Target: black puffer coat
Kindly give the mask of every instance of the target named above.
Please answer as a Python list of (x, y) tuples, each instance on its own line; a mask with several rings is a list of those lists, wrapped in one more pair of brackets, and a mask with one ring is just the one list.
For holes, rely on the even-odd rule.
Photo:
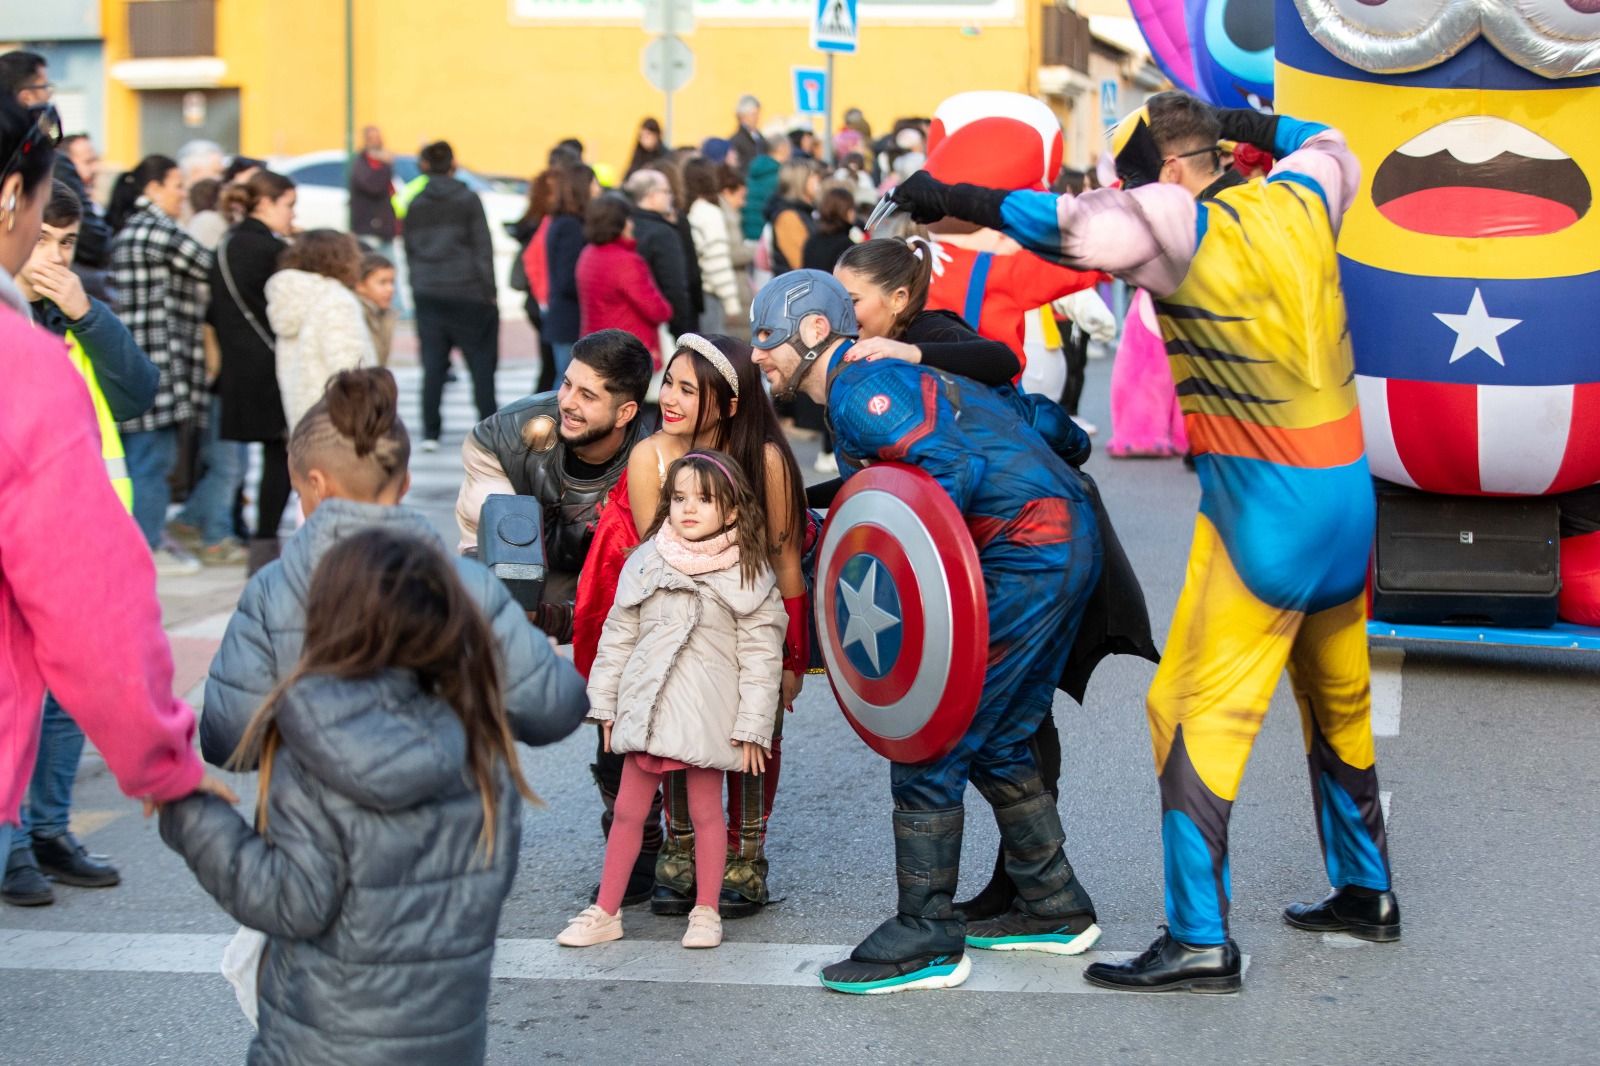
[(259, 1030), (247, 1057), (248, 1064), (282, 1066), (463, 1066), (484, 1061), (491, 966), (500, 912), (516, 872), (520, 838), (520, 801), (502, 765), (497, 779), (498, 807), (491, 857), (478, 845), (483, 823), (481, 799), (466, 771), (466, 736), (453, 709), (421, 690), (408, 671), (359, 680), (307, 676), (287, 692), (276, 715), (281, 737), (267, 796), (268, 819), (265, 839), (232, 806), (213, 796), (199, 793), (161, 808), (162, 839), (183, 856), (203, 886), (234, 919), (268, 936), (259, 982)]

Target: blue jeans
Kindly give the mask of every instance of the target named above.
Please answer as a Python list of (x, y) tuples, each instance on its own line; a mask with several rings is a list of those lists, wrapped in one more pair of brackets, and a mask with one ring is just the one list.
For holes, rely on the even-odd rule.
[(566, 344), (552, 343), (552, 349), (554, 354), (555, 376), (555, 387), (559, 390), (566, 371), (572, 360), (572, 355), (575, 344), (570, 343)]
[(160, 546), (171, 495), (168, 480), (178, 457), (178, 432), (174, 426), (148, 431), (122, 433), (122, 439), (134, 494), (133, 516), (152, 550)]
[(212, 546), (233, 535), (233, 515), (234, 503), (245, 477), (246, 445), (235, 441), (222, 440), (219, 436), (222, 411), (220, 398), (214, 396), (211, 400), (209, 422), (205, 431), (200, 458), (205, 471), (192, 491), (177, 519), (200, 530), (204, 544)]
[(29, 847), (35, 837), (48, 839), (60, 836), (68, 831), (73, 787), (85, 739), (84, 733), (53, 697), (47, 693), (44, 702), (39, 746), (29, 791), (21, 810), (21, 828), (13, 834), (7, 852)]

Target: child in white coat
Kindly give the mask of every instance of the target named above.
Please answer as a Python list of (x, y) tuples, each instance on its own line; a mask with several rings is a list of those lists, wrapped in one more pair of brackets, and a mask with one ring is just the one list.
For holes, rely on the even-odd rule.
[(266, 284), (268, 318), (276, 338), (276, 371), (288, 426), (292, 430), (307, 411), (321, 399), (326, 384), (340, 371), (377, 365), (377, 356), (360, 299), (353, 290), (358, 281), (362, 255), (359, 243), (350, 235), (320, 228), (300, 235), (282, 255), (279, 270)]
[(721, 785), (725, 771), (763, 772), (775, 725), (787, 618), (768, 559), (764, 512), (742, 471), (728, 455), (713, 451), (693, 451), (671, 465), (653, 526), (624, 567), (589, 679), (590, 719), (602, 723), (607, 750), (627, 754), (596, 903), (577, 915), (556, 939), (564, 946), (584, 947), (622, 938), (621, 901), (640, 848), (644, 823), (664, 772), (685, 771), (691, 820), (694, 826), (697, 897), (682, 944), (690, 948), (711, 948), (722, 942), (718, 900), (727, 856)]

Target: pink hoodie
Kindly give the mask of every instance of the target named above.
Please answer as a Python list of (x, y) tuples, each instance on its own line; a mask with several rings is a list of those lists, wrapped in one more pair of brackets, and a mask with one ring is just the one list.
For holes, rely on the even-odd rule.
[(173, 668), (155, 589), (154, 568), (145, 542), (108, 481), (89, 395), (57, 338), (33, 326), (12, 280), (0, 270), (0, 474), (0, 823), (15, 825), (35, 762), (43, 694), (47, 685), (100, 750), (125, 793), (136, 798), (175, 799), (194, 791), (204, 769), (191, 744), (196, 722), (191, 709), (171, 695)]

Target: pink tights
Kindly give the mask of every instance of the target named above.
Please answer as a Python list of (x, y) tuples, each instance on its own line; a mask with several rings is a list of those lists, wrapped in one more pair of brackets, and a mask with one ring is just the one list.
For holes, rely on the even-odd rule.
[[(609, 914), (618, 914), (628, 881), (641, 848), (643, 828), (663, 776), (643, 770), (631, 754), (625, 758), (608, 841), (597, 904)], [(722, 792), (723, 770), (690, 767), (686, 772), (689, 811), (695, 834), (696, 904), (717, 909), (726, 863), (726, 834)]]

